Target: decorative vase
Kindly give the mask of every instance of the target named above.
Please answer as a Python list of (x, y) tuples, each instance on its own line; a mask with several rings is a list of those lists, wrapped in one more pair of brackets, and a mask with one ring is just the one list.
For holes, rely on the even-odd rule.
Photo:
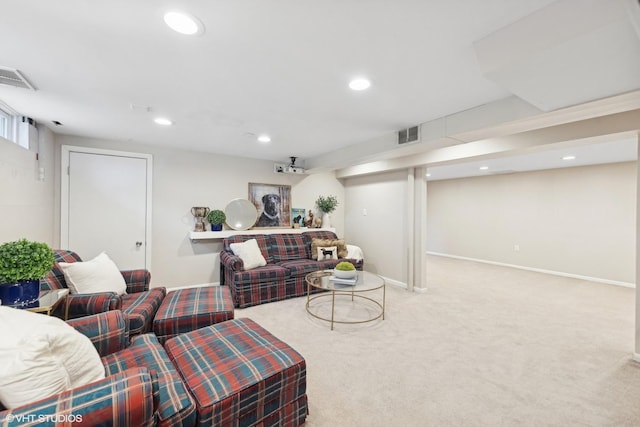
[(322, 227), (325, 228), (331, 228), (331, 217), (329, 213), (324, 213), (322, 219)]
[(0, 284), (0, 300), (3, 306), (23, 307), (33, 303), (38, 300), (40, 291), (40, 279), (33, 279), (31, 280), (22, 280), (15, 283), (10, 283)]
[(211, 231), (221, 231), (223, 225), (221, 224), (211, 224)]

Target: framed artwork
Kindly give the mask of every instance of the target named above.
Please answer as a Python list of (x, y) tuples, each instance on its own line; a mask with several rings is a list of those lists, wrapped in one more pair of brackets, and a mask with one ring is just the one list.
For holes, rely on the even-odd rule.
[(293, 228), (304, 227), (305, 212), (305, 208), (292, 208), (292, 212), (291, 216), (292, 220), (292, 224)]
[(282, 185), (255, 183), (249, 183), (248, 188), (248, 198), (255, 206), (258, 214), (258, 218), (255, 225), (256, 228), (274, 227), (287, 228), (291, 227), (291, 185)]

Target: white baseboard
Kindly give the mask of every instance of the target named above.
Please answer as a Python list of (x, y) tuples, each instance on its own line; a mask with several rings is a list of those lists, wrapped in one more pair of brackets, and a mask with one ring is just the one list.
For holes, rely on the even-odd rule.
[(198, 288), (202, 287), (215, 286), (220, 286), (219, 282), (214, 282), (216, 283), (209, 283), (190, 285), (175, 287), (166, 288), (167, 292), (170, 292), (183, 289)]
[(384, 279), (385, 283), (385, 284), (393, 286), (398, 287), (405, 289), (408, 289), (408, 287), (406, 283), (389, 278), (388, 277), (380, 276), (381, 277)]
[[(406, 283), (392, 279), (382, 276), (385, 281), (386, 284), (397, 287), (407, 290), (408, 289), (408, 285)], [(412, 292), (421, 293), (425, 293), (428, 291), (427, 288), (418, 288), (414, 287)]]
[(569, 273), (550, 270), (535, 268), (512, 264), (498, 262), (480, 259), (460, 256), (428, 251), (427, 254), (437, 256), (470, 261), (513, 268), (559, 276), (572, 278), (606, 284), (631, 288), (637, 287), (634, 283), (625, 282), (606, 279), (586, 276)]

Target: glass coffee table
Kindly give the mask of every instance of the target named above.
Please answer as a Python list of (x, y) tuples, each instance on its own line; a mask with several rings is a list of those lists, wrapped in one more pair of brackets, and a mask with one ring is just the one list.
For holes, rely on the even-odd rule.
[[(330, 322), (332, 331), (334, 327), (334, 323), (351, 324), (370, 322), (380, 318), (384, 320), (386, 290), (385, 289), (385, 282), (383, 278), (375, 274), (364, 271), (358, 271), (355, 284), (347, 284), (332, 280), (333, 276), (333, 270), (323, 270), (310, 273), (305, 278), (307, 285), (307, 295), (306, 310), (311, 316), (324, 321)], [(376, 309), (373, 316), (360, 320), (335, 319), (335, 306), (336, 296), (350, 296), (352, 301), (361, 300), (366, 300), (371, 302)], [(325, 317), (319, 314), (312, 302), (321, 298), (331, 298), (331, 317)], [(362, 294), (382, 290), (382, 296), (381, 300), (375, 299), (368, 295)], [(320, 289), (329, 291), (311, 295), (312, 288)]]

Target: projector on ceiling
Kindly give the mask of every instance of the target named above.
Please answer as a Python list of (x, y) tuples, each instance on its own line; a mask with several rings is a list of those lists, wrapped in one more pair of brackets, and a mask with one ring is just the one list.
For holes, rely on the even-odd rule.
[(289, 165), (287, 169), (287, 172), (293, 174), (304, 174), (306, 170), (300, 167), (294, 166)]
[(274, 163), (274, 173), (300, 174), (305, 174), (306, 172), (304, 168), (295, 164), (297, 157), (290, 157), (291, 161), (288, 165), (283, 163)]

